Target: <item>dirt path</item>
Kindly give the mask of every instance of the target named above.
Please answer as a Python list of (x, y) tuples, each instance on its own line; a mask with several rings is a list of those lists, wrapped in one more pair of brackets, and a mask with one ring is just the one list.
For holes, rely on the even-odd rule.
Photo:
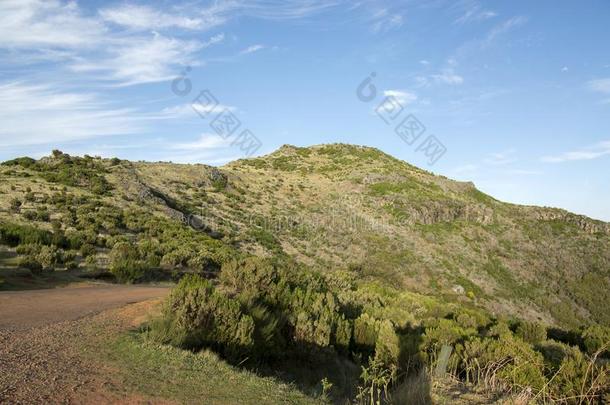
[(74, 320), (117, 307), (154, 298), (158, 298), (167, 295), (168, 287), (132, 286), (105, 284), (84, 284), (61, 288), (41, 290), (10, 292), (0, 292), (0, 329), (24, 330), (60, 322)]
[(125, 403), (130, 404), (157, 403), (149, 398), (138, 398), (122, 389), (121, 381), (115, 377), (116, 373), (103, 364), (95, 364), (91, 359), (97, 357), (86, 354), (95, 351), (121, 333), (141, 323), (169, 289), (157, 287), (102, 285), (88, 285), (48, 290), (0, 293), (0, 403), (12, 404)]

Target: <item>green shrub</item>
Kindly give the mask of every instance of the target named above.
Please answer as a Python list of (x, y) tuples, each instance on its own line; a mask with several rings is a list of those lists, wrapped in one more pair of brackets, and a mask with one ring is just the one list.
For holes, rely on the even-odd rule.
[(385, 319), (380, 325), (375, 351), (375, 358), (388, 368), (397, 367), (400, 355), (400, 340), (391, 321)]
[(456, 348), (456, 353), (459, 360), (458, 368), (463, 372), (467, 380), (486, 385), (499, 384), (508, 390), (520, 390), (524, 387), (530, 387), (537, 392), (543, 388), (547, 381), (543, 373), (544, 369), (544, 359), (542, 355), (534, 351), (531, 346), (520, 339), (506, 334), (497, 339), (482, 339), (478, 337), (472, 338)]
[(22, 203), (18, 198), (14, 197), (10, 199), (10, 210), (13, 212), (19, 212), (22, 205)]
[(0, 223), (0, 243), (14, 247), (20, 244), (36, 244), (49, 245), (52, 240), (52, 235), (50, 232), (27, 225), (22, 225), (6, 223)]
[(27, 210), (29, 211), (26, 211), (22, 212), (22, 216), (26, 219), (30, 221), (33, 221), (37, 219), (37, 215), (35, 211)]
[(69, 260), (71, 261), (67, 261), (65, 264), (67, 270), (74, 270), (78, 268), (78, 263), (77, 263), (73, 260)]
[(44, 270), (53, 270), (55, 266), (61, 262), (61, 252), (54, 246), (41, 246), (40, 250), (37, 255), (37, 261), (40, 263)]
[[(80, 253), (83, 258), (87, 258), (88, 257), (96, 254), (97, 252), (95, 246), (89, 243), (84, 243), (80, 248)], [(72, 244), (72, 242), (69, 243)]]
[[(606, 364), (595, 364), (593, 360), (586, 358), (584, 354), (575, 347), (571, 347), (565, 346), (562, 361), (555, 374), (553, 374), (548, 388), (551, 398), (558, 400), (563, 400), (569, 404), (594, 403), (591, 399), (595, 398), (599, 400), (602, 396), (610, 391), (610, 365)], [(591, 401), (585, 401), (585, 394)]]
[(378, 331), (380, 326), (377, 320), (364, 313), (354, 321), (354, 340), (355, 344), (362, 347), (371, 348), (375, 347), (378, 335)]
[(67, 254), (53, 245), (49, 246), (37, 244), (22, 244), (17, 247), (16, 251), (18, 254), (23, 256), (20, 260), (20, 266), (28, 268), (34, 272), (39, 272), (44, 270), (51, 271), (58, 265), (63, 263), (66, 259), (70, 260), (69, 254)]
[(239, 302), (220, 293), (206, 280), (194, 275), (186, 275), (172, 292), (166, 305), (164, 316), (164, 320), (152, 325), (151, 336), (157, 340), (179, 346), (193, 349), (208, 346), (215, 347), (229, 357), (234, 358), (250, 351), (254, 343), (254, 322), (252, 318), (242, 312)]
[(547, 333), (546, 328), (542, 325), (537, 323), (529, 322), (520, 322), (516, 330), (515, 334), (525, 341), (533, 345), (535, 345), (547, 339)]
[(120, 242), (115, 244), (110, 253), (110, 271), (120, 282), (131, 283), (141, 280), (145, 275), (146, 269), (145, 263), (140, 258), (137, 250), (133, 246), (126, 242)]
[(28, 269), (34, 274), (40, 274), (44, 268), (38, 260), (36, 256), (31, 255), (27, 255), (22, 257), (19, 259), (19, 266)]
[(581, 335), (581, 338), (588, 354), (592, 355), (601, 350), (606, 357), (610, 354), (610, 328), (599, 325), (593, 325), (584, 329)]
[(36, 220), (44, 222), (48, 222), (50, 220), (50, 216), (49, 212), (45, 209), (38, 209), (36, 212)]

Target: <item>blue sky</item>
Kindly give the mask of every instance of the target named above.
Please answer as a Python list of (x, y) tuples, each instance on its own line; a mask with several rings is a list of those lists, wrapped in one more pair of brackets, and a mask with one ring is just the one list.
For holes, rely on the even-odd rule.
[[(228, 1), (224, 2), (1, 0), (0, 13), (0, 160), (26, 155), (40, 157), (56, 147), (69, 153), (112, 156), (136, 160), (164, 160), (221, 164), (245, 154), (234, 142), (239, 131), (247, 129), (262, 143), (256, 154), (268, 153), (283, 144), (307, 145), (340, 142), (373, 146), (420, 167), (455, 179), (474, 181), (479, 188), (505, 201), (558, 207), (610, 221), (610, 3), (606, 1), (396, 1)], [(412, 114), (427, 128), (423, 139), (434, 134), (447, 151), (432, 167), (417, 145), (407, 145), (375, 112), (387, 95), (402, 105), (405, 114)], [(214, 116), (229, 112), (242, 121), (239, 130), (230, 137), (219, 136), (210, 124)], [(211, 92), (219, 104), (205, 109), (205, 120), (192, 110), (192, 101), (203, 89)], [(371, 102), (360, 101), (355, 90), (373, 71), (376, 96)], [(173, 82), (181, 89), (189, 82), (192, 90), (183, 96), (171, 90)]]

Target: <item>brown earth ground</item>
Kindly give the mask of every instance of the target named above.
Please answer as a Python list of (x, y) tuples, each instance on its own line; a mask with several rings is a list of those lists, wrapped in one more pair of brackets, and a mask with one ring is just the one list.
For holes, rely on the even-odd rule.
[(87, 354), (124, 331), (135, 327), (141, 323), (159, 300), (169, 292), (168, 288), (158, 287), (138, 287), (111, 285), (86, 285), (44, 290), (0, 293), (0, 403), (6, 404), (53, 403), (71, 404), (86, 403), (168, 403), (136, 396), (123, 390), (112, 369), (105, 365), (92, 362), (95, 357)]

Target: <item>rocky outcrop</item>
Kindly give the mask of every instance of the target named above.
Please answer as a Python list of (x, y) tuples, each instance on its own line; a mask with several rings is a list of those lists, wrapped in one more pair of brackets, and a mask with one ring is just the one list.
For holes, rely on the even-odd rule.
[(594, 220), (585, 216), (573, 214), (559, 209), (537, 209), (534, 215), (536, 219), (544, 221), (561, 221), (575, 226), (580, 229), (580, 230), (589, 234), (594, 234), (599, 233), (610, 234), (610, 224), (600, 221)]
[(438, 223), (461, 221), (473, 222), (485, 225), (493, 223), (493, 211), (491, 208), (481, 205), (448, 206), (441, 203), (431, 203), (428, 207), (409, 208), (406, 210), (408, 223), (415, 224), (432, 225)]

